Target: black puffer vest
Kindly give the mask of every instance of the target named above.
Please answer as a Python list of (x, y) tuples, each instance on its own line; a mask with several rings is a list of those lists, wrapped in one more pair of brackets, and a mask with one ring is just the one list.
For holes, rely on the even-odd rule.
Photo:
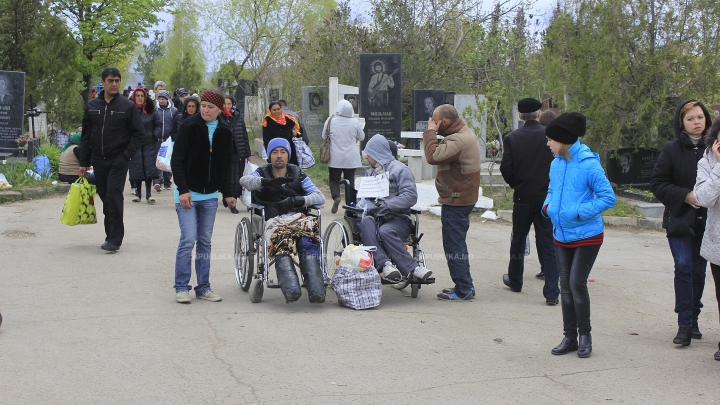
[[(282, 189), (270, 187), (264, 187), (258, 190), (252, 192), (252, 198), (254, 202), (265, 206), (265, 215), (267, 219), (290, 212), (286, 211), (282, 212), (277, 206), (277, 203), (287, 198), (298, 196), (303, 196), (306, 194), (302, 186), (302, 182), (300, 178), (301, 171), (298, 166), (291, 164), (287, 164), (287, 170), (286, 177), (292, 178), (292, 181), (284, 185)], [(272, 169), (272, 164), (267, 164), (259, 168), (262, 178), (270, 179), (275, 178)], [(307, 213), (304, 207), (292, 209), (293, 212), (298, 212)]]

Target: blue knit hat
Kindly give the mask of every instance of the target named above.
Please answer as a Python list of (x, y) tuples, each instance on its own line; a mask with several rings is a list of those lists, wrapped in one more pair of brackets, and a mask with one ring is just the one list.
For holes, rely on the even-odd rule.
[(268, 153), (271, 154), (273, 150), (279, 147), (285, 148), (288, 154), (288, 158), (290, 158), (291, 154), (291, 149), (289, 141), (283, 138), (274, 138), (269, 142), (267, 150)]

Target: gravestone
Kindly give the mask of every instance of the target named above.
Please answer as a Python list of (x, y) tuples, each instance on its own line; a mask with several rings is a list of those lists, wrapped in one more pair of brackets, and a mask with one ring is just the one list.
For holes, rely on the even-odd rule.
[(428, 121), (436, 107), (443, 104), (445, 100), (445, 92), (442, 90), (413, 90), (413, 122), (414, 130), (420, 132), (427, 131)]
[(369, 138), (376, 134), (380, 134), (391, 140), (398, 142), (401, 140), (402, 122), (402, 54), (359, 54), (359, 75), (360, 117), (366, 121), (364, 129), (366, 136), (362, 144), (362, 148)]
[(359, 104), (358, 100), (359, 98), (359, 94), (344, 94), (344, 99), (348, 101), (349, 101), (353, 108), (354, 113), (355, 115), (359, 114)]
[(23, 135), (24, 98), (25, 72), (4, 71), (0, 70), (0, 148), (14, 149), (17, 150), (17, 144), (15, 140)]
[(322, 130), (329, 113), (328, 109), (329, 101), (328, 95), (329, 91), (328, 86), (304, 86), (302, 89), (302, 117), (305, 129), (307, 131), (310, 142), (318, 145), (322, 143)]
[[(607, 153), (607, 176), (610, 182), (614, 183), (622, 187), (630, 187), (644, 189), (649, 189), (651, 175), (659, 154), (659, 151), (652, 149), (628, 147), (615, 150), (609, 150)], [(615, 152), (618, 156), (614, 157)]]
[(484, 95), (460, 94), (454, 95), (454, 105), (459, 114), (478, 138), (481, 154), (481, 162), (485, 162), (487, 153), (486, 140), (487, 127), (486, 108), (482, 104), (486, 102), (486, 98)]
[(244, 79), (240, 79), (237, 86), (235, 91), (236, 109), (238, 111), (242, 111), (244, 115), (245, 107), (245, 96), (258, 96), (258, 82)]

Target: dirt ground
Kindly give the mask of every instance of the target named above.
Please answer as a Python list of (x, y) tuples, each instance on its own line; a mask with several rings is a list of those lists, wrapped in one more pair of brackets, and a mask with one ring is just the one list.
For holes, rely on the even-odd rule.
[[(205, 403), (222, 404), (422, 404), (457, 403), (520, 404), (643, 404), (716, 403), (720, 401), (720, 362), (712, 360), (720, 335), (713, 283), (709, 271), (700, 325), (704, 338), (683, 349), (670, 343), (677, 329), (673, 306), (673, 263), (663, 232), (610, 228), (591, 276), (593, 357), (581, 360), (574, 354), (553, 357), (549, 350), (562, 339), (561, 306), (547, 306), (542, 295), (543, 282), (533, 277), (539, 269), (535, 251), (527, 258), (523, 293), (511, 293), (500, 281), (506, 271), (511, 227), (504, 223), (473, 221), (468, 237), (477, 298), (472, 302), (443, 302), (434, 297), (442, 288), (452, 286), (442, 254), (440, 219), (422, 215), (423, 247), (438, 283), (422, 288), (417, 300), (386, 286), (380, 308), (360, 312), (340, 307), (331, 289), (324, 305), (309, 304), (305, 290), (300, 301), (287, 305), (279, 290), (266, 290), (262, 302), (254, 305), (235, 283), (233, 255), (235, 225), (245, 214), (235, 215), (220, 207), (215, 224), (211, 276), (213, 290), (224, 298), (218, 304), (194, 299), (189, 306), (176, 303), (172, 284), (179, 230), (171, 193), (164, 191), (155, 206), (125, 200), (126, 239), (120, 251), (111, 255), (98, 248), (105, 238), (102, 224), (68, 227), (59, 222), (64, 197), (0, 205), (0, 310), (5, 320), (0, 328), (0, 403), (57, 404)], [(333, 219), (327, 208), (324, 213), (323, 228)]]

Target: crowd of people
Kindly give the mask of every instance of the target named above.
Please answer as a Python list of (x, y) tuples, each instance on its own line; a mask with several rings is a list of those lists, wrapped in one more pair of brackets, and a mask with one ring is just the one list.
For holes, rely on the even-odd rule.
[[(120, 71), (109, 67), (102, 72), (103, 91), (86, 106), (80, 139), (71, 137), (62, 155), (78, 159), (78, 176), (85, 176), (92, 165), (105, 219), (106, 239), (101, 249), (117, 252), (124, 238), (122, 193), (128, 170), (135, 189), (133, 201), (140, 201), (143, 182), (147, 202), (152, 203), (152, 185), (169, 187), (171, 178), (158, 173), (154, 163), (159, 143), (171, 136), (175, 144), (172, 158), (173, 190), (180, 231), (175, 267), (175, 290), (177, 302), (190, 303), (192, 252), (195, 248), (196, 298), (219, 302), (222, 298), (212, 291), (209, 280), (211, 239), (219, 198), (234, 213), (242, 188), (252, 192), (253, 198), (266, 206), (266, 219), (282, 230), (272, 242), (280, 286), (287, 302), (297, 301), (302, 294), (291, 255), (297, 255), (312, 303), (322, 303), (326, 297), (319, 261), (317, 232), (310, 224), (297, 225), (309, 206), (324, 204), (326, 198), (297, 164), (295, 141), (306, 135), (300, 119), (279, 102), (271, 102), (262, 123), (264, 144), (269, 155), (268, 163), (242, 176), (250, 151), (244, 120), (235, 108), (235, 99), (216, 90), (205, 90), (199, 99), (181, 88), (177, 90), (178, 105), (159, 81), (154, 88), (158, 100), (152, 101), (144, 88), (138, 86), (128, 98), (119, 97)], [(605, 238), (602, 212), (615, 205), (615, 195), (597, 154), (579, 140), (586, 132), (586, 116), (573, 111), (559, 116), (543, 110), (541, 101), (527, 97), (518, 103), (518, 117), (525, 125), (505, 136), (501, 173), (514, 192), (513, 223), (508, 270), (501, 280), (513, 293), (522, 291), (525, 245), (531, 225), (534, 229), (541, 272), (535, 277), (544, 278), (545, 304), (562, 306), (563, 339), (550, 353), (560, 355), (575, 351), (580, 358), (590, 357), (592, 348), (588, 278)], [(686, 346), (702, 336), (698, 323), (707, 264), (709, 260), (717, 292), (720, 286), (720, 119), (711, 125), (710, 114), (701, 102), (691, 99), (679, 105), (675, 119), (676, 139), (665, 144), (652, 175), (651, 190), (665, 206), (663, 223), (675, 265), (675, 306), (679, 329), (673, 343)], [(481, 177), (480, 150), (477, 137), (451, 104), (434, 108), (423, 136), (426, 163), (438, 167), (435, 183), (441, 206), (442, 244), (453, 286), (442, 290), (436, 297), (448, 302), (466, 302), (476, 299), (466, 239), (472, 211), (478, 200)], [(417, 190), (412, 172), (396, 159), (397, 145), (377, 133), (368, 140), (363, 152), (370, 167), (365, 176), (385, 176), (390, 184), (386, 198), (363, 198), (357, 203), (364, 213), (360, 226), (364, 243), (378, 246), (373, 253), (376, 267), (385, 279), (400, 284), (413, 277), (424, 281), (434, 273), (410, 256), (402, 244), (411, 232), (407, 215), (417, 200)], [(356, 146), (365, 136), (348, 100), (339, 100), (335, 115), (327, 119), (322, 134), (331, 140), (329, 171), (332, 212), (336, 214), (340, 200), (339, 179), (354, 179), (354, 170), (361, 166), (361, 153)]]

